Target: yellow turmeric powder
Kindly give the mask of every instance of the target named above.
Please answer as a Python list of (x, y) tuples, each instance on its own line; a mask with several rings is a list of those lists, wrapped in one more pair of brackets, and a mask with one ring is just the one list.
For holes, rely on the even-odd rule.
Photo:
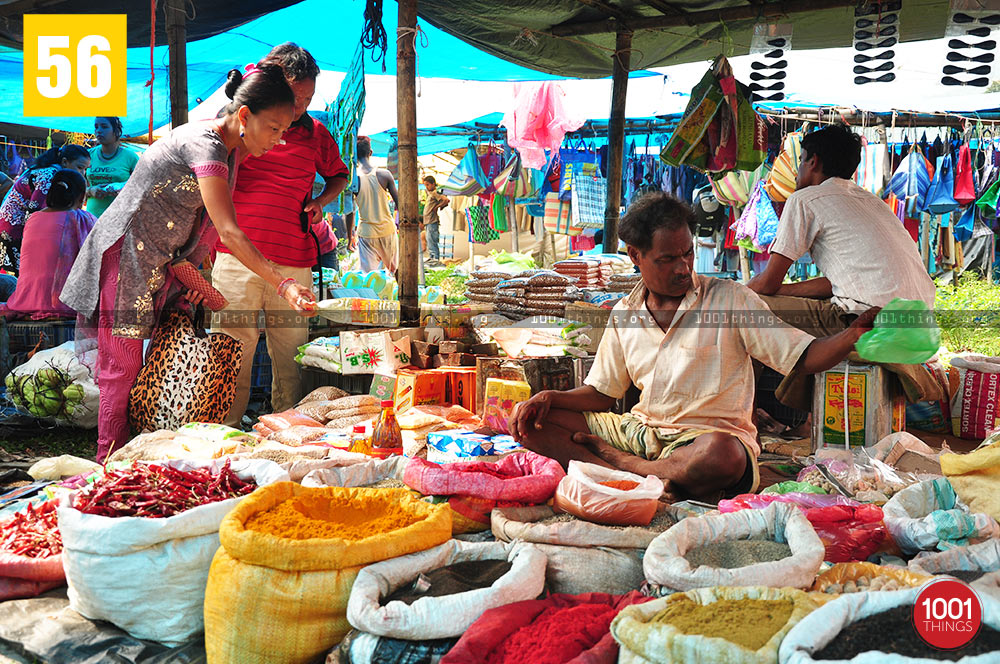
[(721, 638), (753, 651), (762, 648), (790, 619), (794, 606), (793, 600), (755, 600), (751, 599), (723, 600), (701, 605), (685, 597), (668, 603), (665, 609), (652, 618), (652, 622), (670, 625), (684, 634)]
[(343, 495), (327, 495), (305, 494), (288, 499), (271, 509), (255, 515), (247, 520), (245, 527), (251, 530), (289, 539), (338, 538), (354, 541), (404, 528), (419, 521), (424, 517), (406, 512), (396, 504), (395, 491), (385, 491), (385, 496), (367, 498), (362, 502)]

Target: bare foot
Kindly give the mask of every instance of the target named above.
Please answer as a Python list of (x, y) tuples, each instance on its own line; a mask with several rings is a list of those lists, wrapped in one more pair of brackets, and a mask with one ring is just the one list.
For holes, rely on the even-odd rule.
[(572, 437), (573, 442), (585, 446), (597, 456), (617, 469), (643, 476), (652, 475), (659, 477), (664, 483), (664, 498), (672, 502), (677, 501), (676, 488), (669, 478), (663, 476), (658, 470), (658, 464), (617, 449), (610, 445), (598, 436), (578, 432)]

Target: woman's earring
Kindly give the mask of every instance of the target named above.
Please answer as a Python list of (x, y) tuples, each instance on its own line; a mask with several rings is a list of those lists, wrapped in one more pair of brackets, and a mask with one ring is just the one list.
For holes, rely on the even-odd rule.
[(245, 134), (245, 125), (241, 123), (240, 128), (239, 137), (243, 138)]

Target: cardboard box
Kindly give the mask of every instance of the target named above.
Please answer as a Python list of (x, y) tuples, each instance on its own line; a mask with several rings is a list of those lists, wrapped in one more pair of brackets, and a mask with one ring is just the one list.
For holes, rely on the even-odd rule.
[(403, 412), (414, 406), (428, 404), (439, 405), (444, 403), (445, 395), (446, 374), (434, 371), (418, 371), (402, 370), (397, 373), (395, 399), (395, 408), (397, 412)]
[(346, 374), (379, 373), (390, 374), (402, 367), (409, 365), (411, 353), (410, 339), (423, 339), (423, 328), (396, 328), (390, 329), (363, 331), (346, 330), (341, 333), (340, 338), (341, 353), (343, 357), (342, 372)]
[(472, 367), (450, 367), (435, 370), (444, 373), (447, 377), (445, 397), (445, 403), (458, 405), (472, 412), (476, 412), (476, 369)]
[(574, 388), (574, 376), (573, 357), (525, 358), (498, 358), (478, 357), (476, 367), (477, 372), (476, 399), (478, 414), (482, 417), (485, 400), (486, 381), (490, 378), (525, 381), (529, 386), (532, 394), (548, 389), (567, 390)]
[(896, 378), (887, 369), (871, 364), (851, 364), (847, 369), (848, 376), (845, 400), (845, 363), (841, 362), (834, 368), (816, 375), (813, 402), (813, 451), (825, 448), (844, 448), (846, 435), (851, 446), (875, 446), (885, 435), (905, 429), (905, 398)]
[(510, 380), (498, 378), (489, 378), (486, 382), (483, 420), (485, 424), (500, 433), (509, 433), (508, 422), (517, 404), (527, 400), (531, 397), (532, 391), (528, 383), (522, 380)]
[(567, 303), (563, 318), (587, 324), (592, 328), (587, 334), (591, 340), (591, 344), (584, 349), (595, 354), (608, 324), (612, 311), (595, 305), (582, 302)]
[(397, 379), (395, 375), (383, 374), (374, 374), (369, 393), (372, 397), (381, 400), (395, 399), (396, 383)]

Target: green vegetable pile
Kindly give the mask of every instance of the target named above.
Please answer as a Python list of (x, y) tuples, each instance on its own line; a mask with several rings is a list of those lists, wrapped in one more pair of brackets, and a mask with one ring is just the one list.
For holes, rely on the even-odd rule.
[(426, 286), (431, 287), (436, 286), (447, 296), (448, 303), (464, 300), (465, 284), (469, 276), (461, 272), (454, 265), (447, 267), (425, 271), (424, 280)]
[(50, 362), (47, 367), (34, 374), (7, 374), (5, 381), (8, 396), (15, 406), (37, 417), (52, 417), (66, 419), (73, 415), (75, 409), (84, 401), (84, 390), (81, 384), (73, 382), (72, 378)]

